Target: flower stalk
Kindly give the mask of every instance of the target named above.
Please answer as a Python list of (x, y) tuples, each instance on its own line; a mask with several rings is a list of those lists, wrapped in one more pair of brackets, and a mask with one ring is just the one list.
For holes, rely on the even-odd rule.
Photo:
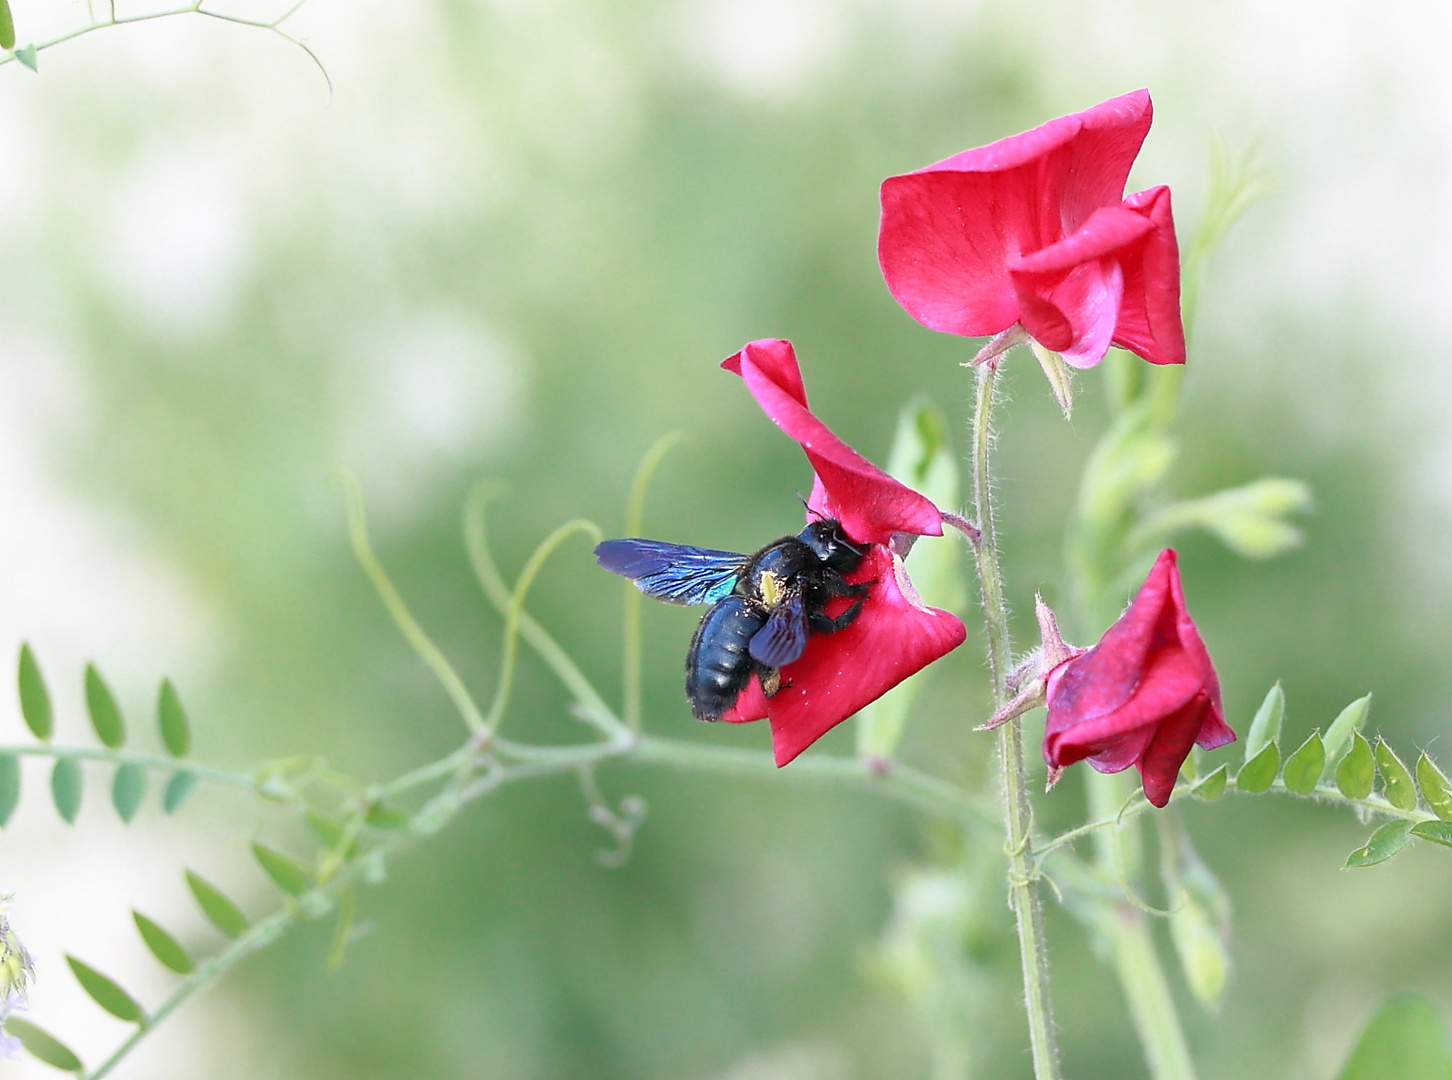
[[(1032, 813), (1028, 797), (1020, 718), (1016, 717), (998, 729), (1009, 869), (1009, 902), (1016, 919), (1035, 1079), (1059, 1080), (1058, 1054), (1052, 1017), (1046, 938), (1037, 887), (1038, 873), (1031, 839)], [(977, 367), (977, 385), (972, 425), (972, 470), (977, 537), (973, 544), (984, 614), (995, 711), (1009, 702), (1008, 674), (1011, 664), (1011, 645), (996, 540), (991, 488), (992, 410), (1000, 358), (996, 357)]]

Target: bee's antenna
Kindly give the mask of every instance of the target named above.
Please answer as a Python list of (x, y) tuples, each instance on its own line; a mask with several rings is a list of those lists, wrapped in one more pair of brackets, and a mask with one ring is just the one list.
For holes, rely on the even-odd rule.
[(797, 490), (796, 494), (798, 499), (803, 506), (807, 514), (812, 516), (816, 520), (825, 520), (825, 516), (811, 508), (806, 498), (802, 496), (801, 492)]

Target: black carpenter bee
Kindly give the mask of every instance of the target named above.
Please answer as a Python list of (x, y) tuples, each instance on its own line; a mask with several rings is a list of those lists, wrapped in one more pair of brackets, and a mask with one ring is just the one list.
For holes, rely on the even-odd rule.
[[(697, 720), (715, 721), (728, 711), (756, 673), (767, 698), (781, 689), (780, 668), (801, 658), (809, 632), (832, 633), (847, 628), (859, 613), (871, 583), (849, 585), (843, 578), (858, 568), (866, 553), (850, 542), (835, 519), (813, 521), (796, 536), (783, 536), (750, 555), (640, 539), (611, 539), (596, 546), (595, 554), (602, 568), (632, 580), (644, 594), (674, 604), (712, 604), (694, 634), (686, 660), (686, 696)], [(824, 613), (830, 599), (853, 596), (855, 602), (835, 618)]]

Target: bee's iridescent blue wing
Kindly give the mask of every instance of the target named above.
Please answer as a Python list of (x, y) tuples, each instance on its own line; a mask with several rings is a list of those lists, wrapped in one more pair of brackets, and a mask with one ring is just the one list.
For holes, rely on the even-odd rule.
[(635, 582), (640, 591), (656, 599), (682, 605), (713, 604), (731, 594), (749, 557), (742, 554), (632, 538), (603, 541), (594, 550), (601, 567)]
[(798, 587), (789, 590), (778, 606), (773, 609), (765, 625), (749, 641), (749, 652), (752, 658), (766, 667), (779, 668), (798, 660), (805, 650), (808, 634), (808, 619), (804, 594)]

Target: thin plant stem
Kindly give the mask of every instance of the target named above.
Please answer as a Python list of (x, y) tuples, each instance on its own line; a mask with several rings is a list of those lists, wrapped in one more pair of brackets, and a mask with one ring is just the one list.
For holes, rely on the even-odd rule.
[[(642, 595), (634, 583), (626, 581), (624, 585), (622, 694), (624, 723), (630, 731), (637, 732), (641, 730), (642, 642), (641, 617)], [(663, 436), (652, 445), (640, 463), (630, 489), (625, 525), (625, 536), (638, 537), (642, 531), (645, 494), (652, 477), (667, 453), (688, 438), (683, 432), (675, 431)]]
[[(1022, 743), (1021, 718), (1015, 718), (1000, 728), (998, 737), (1009, 865), (1009, 902), (1016, 919), (1035, 1080), (1059, 1080), (1059, 1064), (1051, 1005), (1046, 938), (1037, 887), (1038, 873), (1032, 842), (1032, 812), (1029, 804)], [(1011, 644), (998, 555), (992, 501), (991, 451), (993, 442), (992, 411), (1000, 356), (993, 356), (977, 366), (977, 383), (972, 429), (972, 461), (974, 505), (978, 535), (974, 548), (985, 621), (995, 710), (1009, 702), (1007, 679), (1011, 661)]]

